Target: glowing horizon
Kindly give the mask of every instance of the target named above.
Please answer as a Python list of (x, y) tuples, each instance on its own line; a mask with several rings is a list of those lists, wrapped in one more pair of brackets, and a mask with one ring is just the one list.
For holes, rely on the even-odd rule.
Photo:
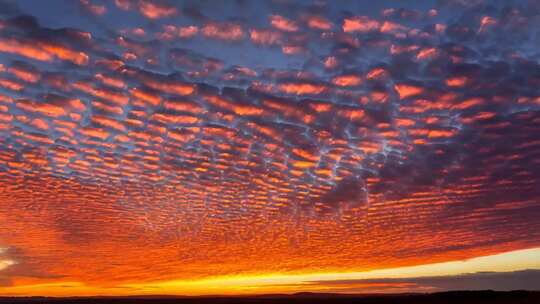
[[(72, 294), (87, 296), (157, 295), (203, 296), (208, 295), (256, 295), (260, 294), (310, 292), (341, 292), (329, 286), (325, 286), (325, 282), (331, 283), (338, 280), (398, 279), (414, 279), (428, 277), (440, 277), (485, 272), (496, 272), (505, 273), (526, 270), (540, 270), (540, 248), (533, 248), (474, 258), (463, 261), (452, 261), (440, 263), (359, 272), (339, 273), (275, 274), (252, 275), (240, 276), (211, 277), (199, 280), (187, 280), (125, 284), (110, 287), (88, 286), (79, 282), (61, 282), (14, 287), (0, 288), (0, 293), (7, 295), (17, 295), (64, 296)], [(393, 283), (397, 292), (440, 291), (432, 286), (414, 286), (406, 285), (402, 288), (399, 284)], [(377, 286), (367, 281), (365, 288), (365, 293), (378, 293)], [(318, 284), (310, 285), (311, 281)]]

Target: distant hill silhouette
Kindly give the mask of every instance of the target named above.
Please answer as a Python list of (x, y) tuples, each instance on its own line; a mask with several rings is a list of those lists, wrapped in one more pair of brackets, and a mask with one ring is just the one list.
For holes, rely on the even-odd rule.
[(290, 295), (274, 295), (240, 296), (231, 297), (227, 296), (205, 296), (197, 297), (175, 296), (141, 296), (119, 297), (75, 297), (65, 298), (43, 297), (0, 297), (0, 304), (9, 303), (36, 303), (45, 304), (49, 303), (62, 304), (143, 304), (164, 304), (217, 303), (221, 304), (244, 303), (254, 304), (273, 303), (285, 303), (289, 304), (302, 303), (341, 303), (384, 304), (388, 303), (411, 304), (448, 304), (452, 303), (465, 304), (497, 304), (501, 303), (516, 304), (540, 304), (540, 291), (525, 291), (521, 290), (504, 292), (498, 291), (486, 290), (484, 291), (456, 291), (427, 294), (397, 294), (363, 295), (315, 293), (302, 292)]

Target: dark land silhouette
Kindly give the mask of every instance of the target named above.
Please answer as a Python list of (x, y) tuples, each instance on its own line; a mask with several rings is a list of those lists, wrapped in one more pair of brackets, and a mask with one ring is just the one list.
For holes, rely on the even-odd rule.
[(122, 297), (72, 297), (66, 298), (44, 297), (0, 297), (0, 303), (30, 303), (87, 304), (93, 303), (102, 304), (113, 303), (117, 304), (146, 303), (167, 304), (177, 303), (181, 304), (202, 303), (217, 303), (221, 304), (244, 303), (286, 303), (290, 304), (299, 303), (337, 303), (388, 304), (392, 303), (417, 304), (429, 304), (433, 303), (442, 304), (450, 303), (471, 304), (489, 303), (494, 304), (504, 303), (513, 304), (540, 304), (540, 291), (526, 291), (522, 290), (512, 291), (487, 291), (456, 291), (425, 294), (394, 294), (372, 295), (336, 294), (314, 293), (300, 293), (289, 295), (230, 296), (206, 296), (196, 297), (174, 296), (144, 296)]

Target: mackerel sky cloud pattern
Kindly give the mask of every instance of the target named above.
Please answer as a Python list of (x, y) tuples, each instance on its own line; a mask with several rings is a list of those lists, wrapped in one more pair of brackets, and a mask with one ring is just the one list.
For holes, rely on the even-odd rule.
[(449, 0), (412, 2), (378, 1), (216, 1), (98, 0), (59, 1), (2, 1), (0, 13), (0, 286), (68, 280), (106, 287), (132, 282), (203, 278), (216, 275), (366, 270), (462, 259), (540, 246), (540, 34), (539, 1), (471, 1)]

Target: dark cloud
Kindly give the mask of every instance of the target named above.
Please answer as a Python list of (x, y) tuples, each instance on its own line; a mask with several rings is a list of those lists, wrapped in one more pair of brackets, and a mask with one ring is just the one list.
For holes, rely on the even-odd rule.
[(509, 272), (483, 272), (449, 276), (439, 276), (411, 278), (387, 279), (344, 280), (324, 281), (311, 281), (306, 283), (328, 287), (337, 286), (343, 286), (347, 288), (339, 290), (346, 293), (348, 288), (355, 289), (355, 285), (372, 285), (377, 288), (377, 284), (387, 284), (394, 288), (401, 283), (405, 283), (415, 287), (411, 289), (421, 290), (424, 289), (433, 291), (438, 290), (496, 290), (500, 291), (521, 290), (540, 290), (540, 270), (524, 270)]

